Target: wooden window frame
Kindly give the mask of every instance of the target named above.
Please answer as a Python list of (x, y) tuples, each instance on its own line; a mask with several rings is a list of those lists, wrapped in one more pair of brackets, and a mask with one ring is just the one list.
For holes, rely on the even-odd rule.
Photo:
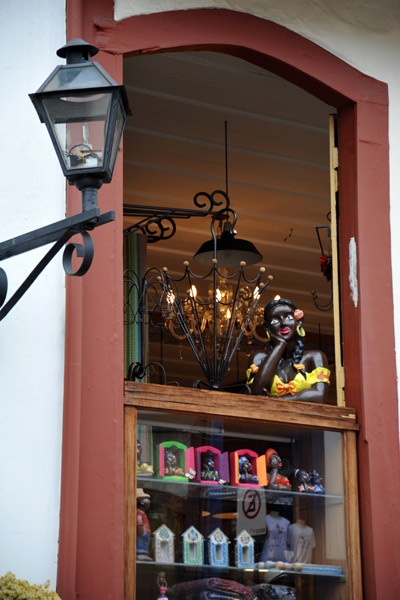
[(136, 600), (136, 470), (137, 410), (142, 409), (193, 415), (203, 415), (221, 417), (243, 421), (250, 424), (255, 423), (294, 425), (307, 428), (341, 432), (343, 436), (344, 486), (344, 503), (346, 534), (348, 587), (350, 600), (359, 600), (362, 596), (362, 589), (357, 477), (356, 440), (357, 425), (355, 410), (351, 408), (304, 403), (291, 400), (268, 399), (224, 392), (165, 386), (135, 382), (126, 382), (124, 401), (124, 478), (125, 538), (125, 600)]

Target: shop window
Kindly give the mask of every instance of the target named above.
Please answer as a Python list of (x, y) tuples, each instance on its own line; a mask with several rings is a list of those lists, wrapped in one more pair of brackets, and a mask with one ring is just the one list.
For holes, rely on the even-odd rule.
[[(126, 384), (126, 463), (130, 468), (126, 483), (128, 569), (126, 578), (137, 600), (158, 596), (161, 577), (169, 598), (227, 598), (335, 599), (349, 597), (360, 588), (357, 538), (358, 521), (354, 508), (357, 502), (352, 478), (346, 479), (355, 467), (355, 415), (352, 409), (343, 408), (339, 417), (335, 407), (315, 407), (312, 427), (308, 425), (300, 403), (293, 403), (290, 414), (280, 409), (279, 399), (267, 407), (254, 402), (251, 418), (233, 416), (238, 413), (245, 415), (249, 399), (218, 392), (180, 392), (175, 399), (166, 393), (163, 398), (154, 393), (156, 385)], [(163, 446), (175, 455), (167, 462), (160, 451)], [(205, 405), (195, 405), (193, 393), (205, 397)], [(219, 407), (214, 406), (214, 396), (220, 398)]]
[[(188, 386), (205, 377), (181, 329), (166, 318), (160, 307), (155, 306), (146, 316), (138, 310), (138, 295), (132, 281), (132, 271), (142, 277), (149, 267), (167, 267), (172, 277), (179, 278), (184, 272), (183, 261), (188, 260), (193, 271), (204, 275), (206, 269), (194, 262), (192, 257), (201, 244), (210, 237), (210, 218), (175, 220), (176, 232), (171, 238), (172, 225), (166, 220), (162, 222), (166, 239), (153, 243), (150, 232), (158, 231), (157, 224), (131, 230), (133, 225), (144, 218), (132, 218), (129, 205), (194, 208), (193, 198), (197, 192), (227, 188), (232, 206), (238, 214), (237, 228), (240, 236), (253, 242), (263, 255), (263, 261), (247, 270), (252, 277), (262, 264), (274, 278), (263, 300), (263, 306), (276, 295), (293, 300), (305, 313), (306, 348), (322, 350), (327, 356), (332, 375), (328, 403), (344, 402), (336, 388), (336, 369), (340, 355), (339, 300), (335, 298), (336, 318), (333, 317), (333, 289), (330, 269), (332, 256), (331, 199), (335, 175), (330, 168), (329, 114), (334, 110), (305, 92), (266, 71), (235, 58), (208, 52), (196, 52), (125, 58), (125, 81), (135, 113), (125, 133), (124, 149), (125, 159), (124, 179), (126, 284), (126, 375), (128, 379)], [(223, 381), (224, 386), (244, 382), (251, 354), (265, 347), (266, 339), (261, 314), (254, 335), (245, 335)], [(224, 157), (224, 120), (229, 122), (228, 158)], [(208, 281), (199, 285), (198, 294), (207, 298)], [(314, 290), (318, 296), (315, 303), (311, 294)], [(139, 322), (144, 319), (147, 326), (140, 328)]]

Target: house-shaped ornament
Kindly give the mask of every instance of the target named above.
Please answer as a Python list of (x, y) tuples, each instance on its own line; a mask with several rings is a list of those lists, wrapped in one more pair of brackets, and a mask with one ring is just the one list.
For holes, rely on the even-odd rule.
[(194, 526), (190, 526), (182, 535), (183, 539), (183, 560), (184, 564), (195, 565), (202, 565), (204, 560), (204, 556), (203, 543), (204, 537)]
[(242, 530), (236, 538), (235, 553), (235, 565), (239, 568), (254, 568), (254, 539), (246, 530)]
[(163, 523), (154, 533), (154, 545), (155, 549), (154, 553), (155, 557), (155, 562), (170, 563), (174, 563), (175, 558), (174, 543), (174, 538), (175, 536), (171, 530)]
[(220, 528), (216, 528), (208, 537), (208, 547), (209, 563), (213, 566), (217, 566), (221, 567), (229, 565), (228, 546), (228, 537), (224, 534)]

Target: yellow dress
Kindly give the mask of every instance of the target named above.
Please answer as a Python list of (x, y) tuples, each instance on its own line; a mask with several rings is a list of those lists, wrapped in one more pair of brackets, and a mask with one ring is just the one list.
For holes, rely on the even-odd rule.
[(297, 373), (293, 380), (287, 383), (282, 382), (280, 378), (276, 375), (274, 377), (270, 392), (272, 395), (281, 396), (288, 394), (294, 395), (298, 392), (302, 390), (311, 388), (315, 384), (319, 382), (330, 383), (330, 370), (323, 367), (317, 367), (310, 373), (306, 373), (306, 380), (301, 373)]
[[(270, 392), (272, 395), (280, 397), (289, 394), (293, 396), (297, 393), (302, 390), (311, 388), (315, 384), (321, 382), (329, 384), (330, 382), (330, 370), (323, 367), (318, 367), (309, 373), (305, 372), (306, 379), (301, 372), (297, 373), (293, 380), (285, 384), (276, 374), (274, 377)], [(247, 370), (248, 379), (247, 384), (250, 386), (254, 378), (254, 372), (251, 368)], [(302, 367), (304, 365), (298, 365)]]

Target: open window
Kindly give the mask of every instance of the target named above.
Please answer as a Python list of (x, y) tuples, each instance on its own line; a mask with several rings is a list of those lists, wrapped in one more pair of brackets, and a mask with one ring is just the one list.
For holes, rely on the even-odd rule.
[[(133, 283), (133, 272), (142, 277), (150, 267), (166, 268), (176, 280), (184, 274), (184, 261), (189, 261), (191, 270), (203, 275), (209, 270), (193, 261), (193, 255), (210, 236), (211, 217), (162, 220), (159, 225), (133, 213), (132, 205), (146, 206), (156, 214), (156, 208), (197, 209), (192, 200), (198, 192), (226, 191), (238, 217), (236, 227), (239, 237), (251, 241), (264, 257), (259, 263), (245, 268), (250, 277), (255, 277), (261, 265), (273, 276), (253, 321), (254, 327), (247, 328), (222, 383), (231, 386), (245, 381), (250, 355), (264, 347), (267, 341), (263, 324), (262, 307), (277, 295), (292, 300), (305, 312), (306, 348), (322, 350), (326, 354), (332, 375), (328, 403), (337, 404), (336, 365), (341, 358), (334, 341), (340, 347), (339, 301), (337, 283), (337, 260), (332, 279), (332, 255), (336, 248), (335, 193), (334, 126), (330, 116), (334, 109), (276, 75), (244, 61), (221, 53), (187, 52), (127, 58), (124, 62), (124, 78), (135, 114), (125, 131), (124, 208), (126, 287), (126, 375), (128, 379), (193, 386), (193, 381), (206, 378), (180, 326), (166, 312), (149, 294), (143, 312), (137, 288)], [(210, 279), (196, 283), (198, 297), (208, 299)], [(206, 329), (215, 316), (210, 312), (203, 322)], [(228, 122), (228, 136), (224, 139), (224, 121)], [(221, 282), (229, 294), (230, 281)], [(181, 295), (186, 294), (188, 286), (182, 283)], [(225, 336), (221, 314), (221, 336)]]

